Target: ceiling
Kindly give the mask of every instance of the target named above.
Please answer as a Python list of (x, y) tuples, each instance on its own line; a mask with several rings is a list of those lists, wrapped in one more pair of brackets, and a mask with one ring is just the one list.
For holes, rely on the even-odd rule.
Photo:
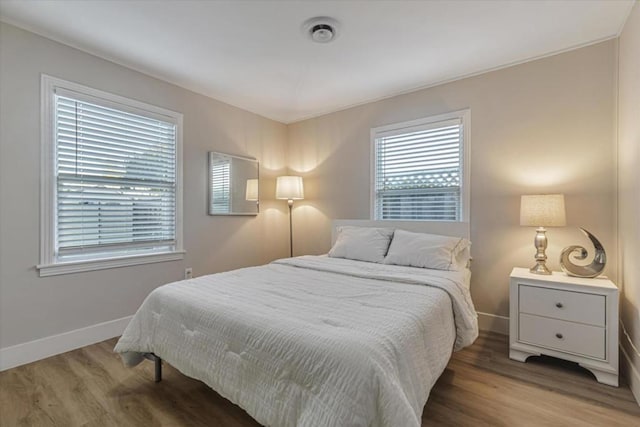
[[(634, 0), (593, 0), (359, 1), (159, 1), (149, 0), (111, 1), (27, 1), (1, 0), (0, 19), (191, 90), (284, 123), (288, 123), (566, 50), (617, 36), (633, 6)], [(340, 26), (337, 38), (330, 44), (313, 43), (302, 31), (303, 23), (314, 16), (328, 16), (337, 20)]]

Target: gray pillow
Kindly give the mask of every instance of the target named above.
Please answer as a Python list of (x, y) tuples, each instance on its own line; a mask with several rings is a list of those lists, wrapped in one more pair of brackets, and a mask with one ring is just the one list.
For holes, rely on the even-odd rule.
[(329, 257), (342, 258), (363, 261), (382, 263), (387, 253), (391, 239), (394, 233), (393, 229), (368, 227), (342, 226), (337, 229), (338, 235), (335, 243), (329, 252)]
[(433, 269), (444, 270), (460, 270), (468, 263), (470, 241), (460, 237), (452, 237), (423, 233), (415, 233), (402, 230), (396, 230), (384, 262), (386, 264), (391, 264)]

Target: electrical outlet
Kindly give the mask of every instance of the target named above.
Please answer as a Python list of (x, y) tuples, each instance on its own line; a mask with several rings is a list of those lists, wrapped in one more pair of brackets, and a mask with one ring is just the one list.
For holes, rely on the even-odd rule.
[(187, 268), (185, 268), (184, 275), (184, 279), (191, 279), (193, 276), (193, 272), (191, 267)]

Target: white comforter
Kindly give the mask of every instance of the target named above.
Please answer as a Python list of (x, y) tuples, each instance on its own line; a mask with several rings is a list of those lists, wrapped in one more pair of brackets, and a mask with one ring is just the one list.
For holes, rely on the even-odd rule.
[(140, 353), (153, 352), (188, 376), (201, 380), (225, 397), (241, 406), (260, 423), (272, 426), (374, 426), (405, 427), (421, 425), (421, 415), (431, 388), (446, 366), (452, 351), (472, 343), (477, 336), (476, 315), (462, 273), (429, 270), (369, 263), (332, 258), (307, 256), (276, 261), (268, 265), (237, 270), (169, 284), (155, 290), (146, 298), (115, 347), (128, 366), (141, 362)]

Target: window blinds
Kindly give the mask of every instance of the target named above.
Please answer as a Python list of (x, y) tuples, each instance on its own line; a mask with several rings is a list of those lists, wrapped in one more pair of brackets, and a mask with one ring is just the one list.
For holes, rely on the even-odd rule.
[(216, 214), (226, 214), (231, 213), (231, 195), (230, 190), (231, 168), (231, 158), (220, 158), (212, 161), (210, 168), (210, 177), (211, 183), (210, 187), (211, 213)]
[(442, 220), (459, 221), (461, 217), (462, 133), (463, 129), (461, 118), (426, 125), (383, 132), (375, 135), (375, 219), (418, 220)]
[(55, 102), (56, 178), (56, 255), (61, 258), (79, 256), (87, 253), (137, 250), (175, 245), (176, 233), (176, 124), (157, 119), (153, 113), (124, 111), (97, 100), (87, 101), (85, 96), (76, 97), (71, 93), (56, 91)]

